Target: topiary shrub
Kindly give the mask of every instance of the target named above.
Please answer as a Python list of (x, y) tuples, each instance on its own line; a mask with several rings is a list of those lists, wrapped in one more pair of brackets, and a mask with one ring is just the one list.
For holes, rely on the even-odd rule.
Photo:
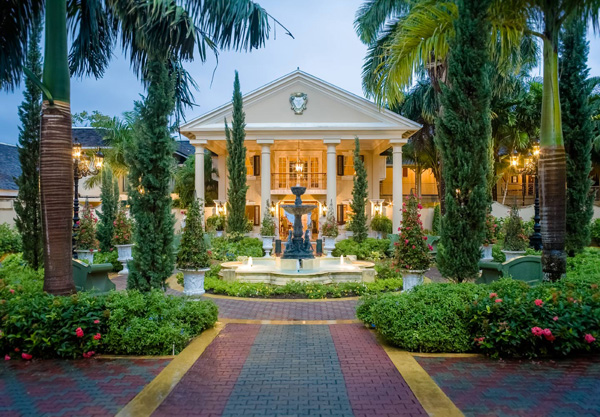
[[(266, 209), (261, 226), (260, 231), (261, 236), (266, 237), (270, 237), (275, 235), (275, 228), (276, 228), (274, 219), (270, 212)], [(267, 202), (267, 207), (268, 205), (268, 200)]]
[(442, 235), (441, 234), (441, 213), (440, 204), (436, 204), (438, 205), (435, 205), (434, 210), (432, 222), (432, 234), (438, 236)]
[(200, 210), (200, 206), (197, 199), (193, 199), (188, 212), (186, 221), (176, 259), (176, 264), (178, 269), (191, 270), (196, 270), (208, 267), (210, 264), (209, 255), (208, 255), (202, 227), (202, 220)]
[(0, 256), (1, 256), (7, 253), (16, 253), (22, 251), (22, 244), (21, 237), (17, 230), (6, 223), (2, 223), (0, 226)]
[(380, 232), (385, 236), (392, 233), (392, 229), (393, 225), (392, 220), (382, 214), (376, 214), (371, 220), (370, 226), (373, 231)]
[(485, 292), (484, 288), (475, 284), (463, 283), (461, 284), (430, 284), (415, 287), (411, 292), (368, 299), (363, 302), (359, 318), (370, 326), (374, 325), (382, 336), (391, 343), (398, 347), (412, 351), (429, 352), (467, 352), (473, 348), (470, 324), (470, 316), (467, 311), (466, 307)]
[(357, 259), (363, 260), (368, 259), (380, 259), (385, 257), (389, 257), (390, 243), (390, 239), (382, 239), (367, 238), (363, 242), (359, 243), (352, 239), (347, 239), (336, 242), (335, 249), (331, 252), (334, 257), (353, 255), (357, 256)]
[(525, 251), (528, 246), (528, 238), (524, 231), (522, 219), (520, 218), (518, 210), (516, 206), (511, 207), (510, 217), (505, 221), (505, 228), (504, 249), (510, 251)]
[(590, 229), (592, 239), (595, 244), (600, 246), (600, 218), (599, 218), (592, 221)]
[(399, 238), (395, 244), (394, 261), (395, 265), (399, 268), (407, 270), (427, 270), (432, 262), (429, 254), (433, 247), (426, 243), (428, 237), (424, 235), (419, 211), (422, 207), (415, 196), (412, 193), (408, 198), (408, 204), (404, 202), (402, 207), (403, 216), (402, 225)]

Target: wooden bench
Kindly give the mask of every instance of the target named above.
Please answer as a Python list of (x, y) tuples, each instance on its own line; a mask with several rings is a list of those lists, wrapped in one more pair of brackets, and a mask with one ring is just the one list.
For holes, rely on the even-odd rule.
[(541, 260), (540, 256), (529, 255), (527, 256), (521, 256), (509, 261), (503, 263), (491, 261), (479, 261), (479, 267), (482, 272), (481, 277), (475, 282), (486, 284), (490, 283), (504, 277), (511, 277), (514, 279), (523, 281), (531, 285), (535, 285), (541, 282), (544, 276), (542, 269)]
[(99, 293), (105, 293), (115, 289), (116, 285), (108, 278), (108, 273), (112, 271), (113, 265), (109, 263), (89, 265), (79, 260), (73, 259), (73, 273), (75, 284), (77, 291), (93, 291)]

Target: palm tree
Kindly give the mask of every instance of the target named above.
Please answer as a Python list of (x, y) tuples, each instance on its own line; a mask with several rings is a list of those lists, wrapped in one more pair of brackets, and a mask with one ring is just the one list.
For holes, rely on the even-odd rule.
[[(187, 90), (184, 85), (190, 78), (182, 71), (181, 60), (192, 60), (195, 48), (201, 60), (205, 60), (208, 51), (224, 48), (239, 50), (249, 50), (263, 46), (270, 32), (269, 15), (263, 8), (249, 0), (197, 0), (188, 2), (187, 9), (179, 6), (176, 0), (141, 2), (134, 0), (90, 0), (83, 2), (56, 0), (10, 0), (0, 5), (0, 31), (4, 47), (0, 49), (0, 87), (10, 90), (19, 84), (31, 22), (45, 14), (45, 32), (44, 65), (42, 81), (33, 76), (44, 93), (40, 154), (40, 182), (44, 239), (45, 271), (44, 290), (54, 294), (67, 294), (74, 291), (71, 261), (71, 216), (73, 192), (72, 179), (70, 89), (70, 74), (102, 76), (108, 64), (118, 36), (122, 47), (129, 54), (133, 69), (144, 78), (150, 54), (160, 53), (169, 58), (172, 72), (179, 74), (181, 102), (185, 104)], [(69, 52), (67, 38), (67, 23), (71, 31), (72, 44)]]

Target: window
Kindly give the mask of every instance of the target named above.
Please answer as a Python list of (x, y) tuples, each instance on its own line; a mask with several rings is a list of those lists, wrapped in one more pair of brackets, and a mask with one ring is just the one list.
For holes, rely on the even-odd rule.
[(261, 174), (261, 157), (260, 155), (257, 155), (253, 156), (253, 175), (256, 176), (260, 176)]
[(407, 167), (403, 167), (402, 175), (404, 178), (408, 177), (408, 169)]
[(254, 226), (259, 226), (260, 224), (260, 205), (253, 205), (251, 206), (247, 205), (245, 209), (245, 213), (247, 218), (252, 222)]
[(337, 155), (337, 175), (339, 176), (343, 176), (344, 174), (344, 159), (345, 159), (343, 155)]
[(337, 207), (337, 212), (338, 224), (342, 225), (345, 224), (344, 217), (345, 212), (343, 204), (338, 204)]

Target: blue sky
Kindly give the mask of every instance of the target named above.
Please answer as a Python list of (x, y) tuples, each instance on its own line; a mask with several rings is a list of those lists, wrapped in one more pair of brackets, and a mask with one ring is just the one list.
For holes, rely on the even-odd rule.
[[(300, 67), (300, 69), (358, 95), (363, 95), (361, 84), (361, 68), (367, 48), (358, 40), (353, 27), (354, 15), (364, 0), (259, 0), (260, 4), (288, 28), (296, 38), (292, 39), (277, 27), (276, 35), (272, 32), (265, 48), (248, 53), (221, 52), (217, 67), (215, 58), (211, 57), (204, 64), (199, 61), (188, 63), (186, 67), (198, 84), (200, 90), (195, 92), (196, 106), (186, 114), (187, 121), (231, 100), (234, 71), (239, 70), (242, 93), (251, 91)], [(73, 79), (71, 87), (72, 97), (71, 103), (73, 112), (97, 110), (110, 116), (118, 115), (132, 108), (133, 101), (139, 99), (143, 89), (129, 67), (129, 63), (122, 54), (116, 53), (110, 67), (102, 79)], [(17, 142), (19, 122), (17, 108), (23, 98), (21, 89), (12, 93), (0, 92), (0, 142), (13, 144)], [(589, 64), (592, 75), (600, 76), (600, 38), (589, 34), (590, 46)], [(540, 75), (539, 70), (533, 75)]]

